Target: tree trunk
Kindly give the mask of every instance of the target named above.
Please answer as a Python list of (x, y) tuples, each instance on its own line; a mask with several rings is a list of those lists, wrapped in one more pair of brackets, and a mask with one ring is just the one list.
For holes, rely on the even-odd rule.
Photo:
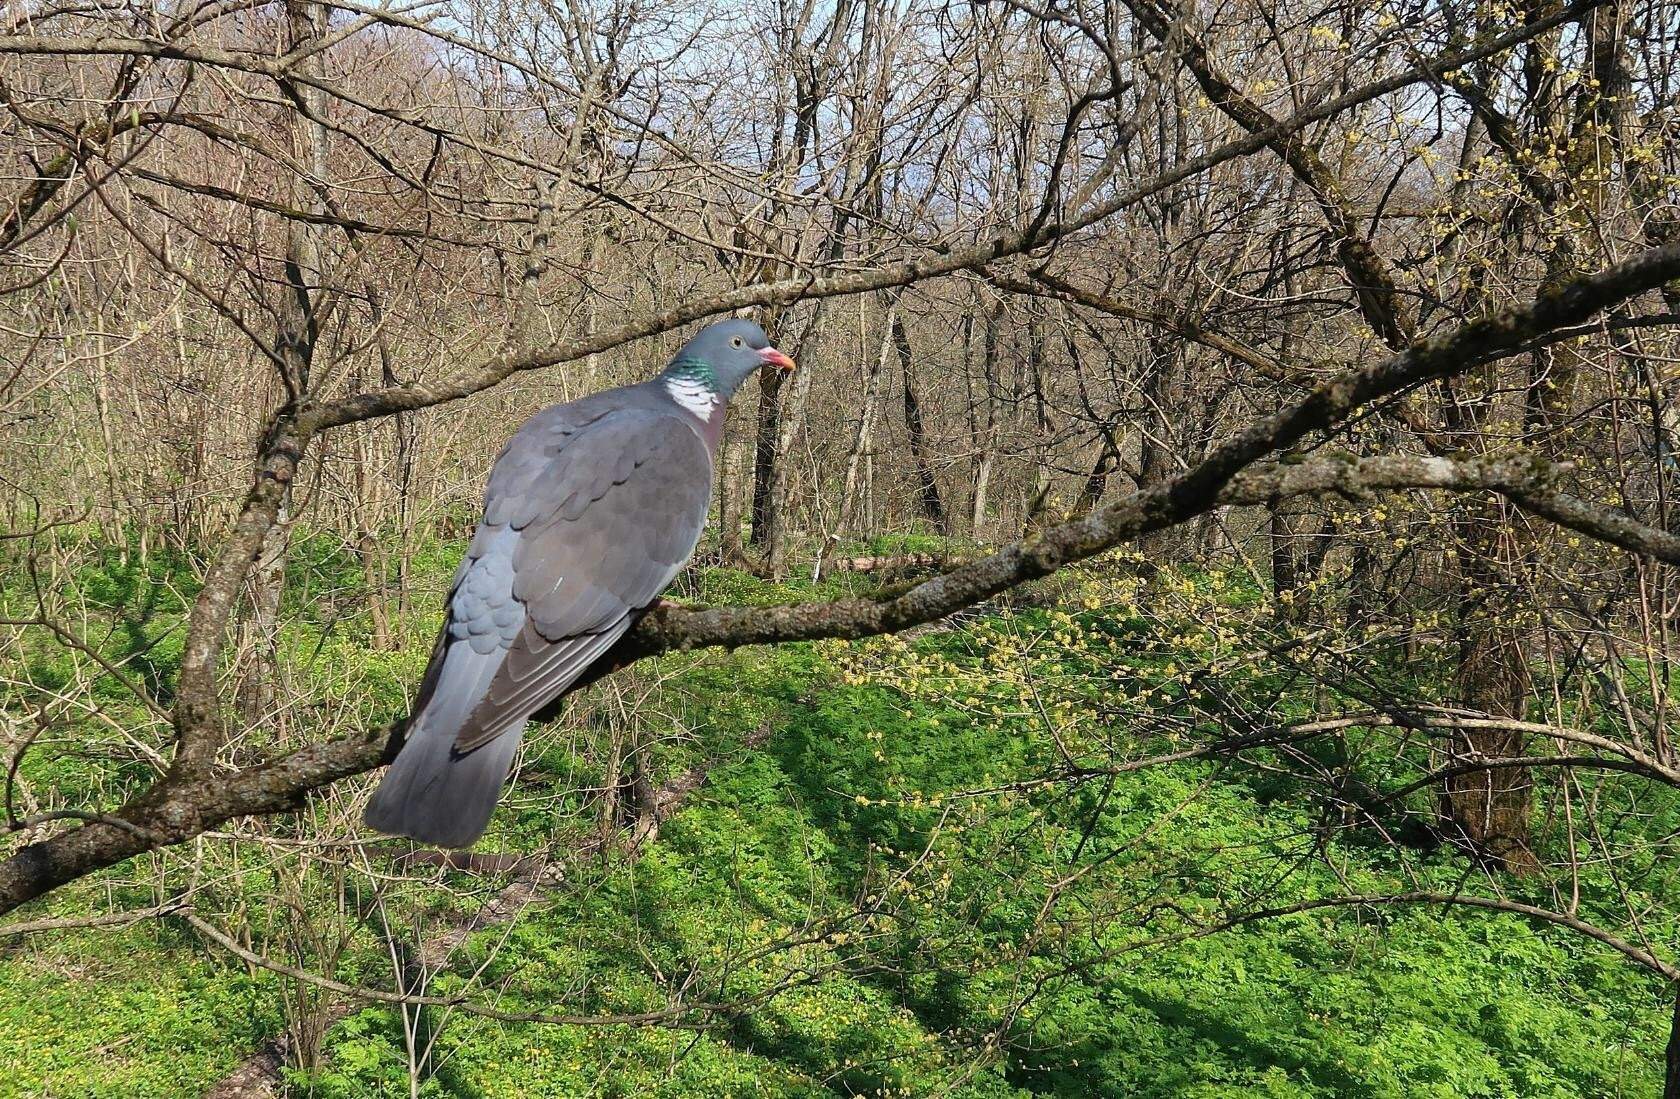
[(873, 446), (875, 418), (887, 361), (893, 347), (892, 334), (897, 321), (897, 301), (895, 297), (890, 299), (883, 327), (879, 354), (870, 361), (863, 389), (863, 400), (859, 419), (848, 454), (835, 524), (820, 553), (816, 571), (819, 576), (825, 561), (842, 539), (854, 530), (858, 506), (860, 473), (863, 459)]
[(1119, 466), (1121, 457), (1112, 435), (1104, 432), (1101, 442), (1101, 450), (1086, 479), (1080, 494), (1076, 510), (1082, 515), (1098, 508), (1106, 492), (1109, 477)]
[[(1523, 721), (1532, 684), (1528, 663), (1527, 632), (1508, 623), (1521, 611), (1507, 593), (1503, 571), (1514, 564), (1495, 547), (1476, 544), (1477, 552), (1466, 555), (1462, 575), (1460, 649), (1454, 686), (1458, 702), (1467, 709)], [(1489, 865), (1516, 873), (1536, 872), (1540, 866), (1529, 845), (1533, 786), (1532, 771), (1521, 766), (1469, 770), (1448, 779), (1443, 794), (1446, 813), (1464, 843)], [(1454, 730), (1448, 745), (1448, 766), (1526, 755), (1526, 735), (1504, 730)]]
[(753, 484), (750, 515), (749, 545), (761, 551), (768, 547), (774, 520), (774, 483), (776, 479), (777, 448), (782, 416), (781, 395), (787, 384), (787, 377), (778, 371), (761, 375), (753, 457)]
[(737, 425), (733, 430), (727, 430), (722, 447), (718, 480), (719, 492), (719, 545), (721, 558), (726, 567), (743, 567), (750, 562), (743, 542), (741, 530), (743, 517), (747, 509), (745, 481), (741, 474), (747, 458), (747, 446), (744, 434)]
[(1053, 451), (1055, 443), (1055, 425), (1051, 414), (1046, 377), (1046, 342), (1043, 320), (1036, 310), (1028, 316), (1027, 378), (1031, 393), (1034, 440), (1034, 478), (1032, 491), (1025, 509), (1023, 531), (1030, 532), (1064, 517), (1064, 508), (1056, 496), (1055, 471), (1053, 467)]
[[(1169, 413), (1179, 404), (1182, 349), (1179, 340), (1156, 334), (1149, 341), (1149, 366), (1144, 385), (1145, 408), (1140, 442), (1139, 475), (1141, 487), (1152, 486), (1170, 478), (1177, 472), (1173, 442), (1176, 432)], [(1189, 531), (1183, 526), (1147, 533), (1138, 539), (1139, 551), (1164, 563), (1182, 558)]]
[(917, 497), (921, 514), (940, 535), (949, 535), (949, 524), (935, 473), (932, 467), (915, 375), (913, 355), (908, 335), (898, 311), (893, 309), (889, 318), (889, 332), (897, 350), (903, 375), (903, 409), (909, 444), (918, 489)]
[(1304, 621), (1307, 617), (1307, 601), (1301, 595), (1303, 564), (1298, 549), (1300, 539), (1297, 528), (1300, 506), (1290, 501), (1278, 501), (1269, 508), (1269, 541), (1272, 587), (1280, 618), (1287, 621)]
[[(988, 310), (983, 341), (981, 364), (985, 390), (976, 400), (971, 400), (971, 424), (974, 430), (973, 494), (970, 511), (970, 536), (977, 542), (983, 541), (990, 481), (996, 445), (998, 372), (997, 364), (1003, 303), (1000, 299)], [(975, 409), (975, 405), (983, 405), (983, 418)]]
[(790, 503), (793, 464), (790, 459), (796, 435), (804, 420), (804, 414), (815, 370), (796, 371), (787, 407), (781, 418), (776, 450), (777, 456), (772, 481), (774, 496), (767, 559), (770, 576), (780, 578), (788, 571), (791, 549), (791, 521), (793, 513)]
[(243, 627), (246, 643), (239, 651), (246, 661), (240, 671), (236, 700), (239, 716), (246, 726), (262, 725), (274, 714), (276, 697), (275, 682), (278, 657), (278, 617), (285, 576), (285, 558), (290, 525), (290, 495), (288, 491), (274, 523), (266, 533), (258, 559), (252, 569), (248, 589), (250, 609)]
[[(790, 529), (791, 455), (796, 435), (802, 423), (815, 369), (808, 368), (786, 375), (774, 371), (760, 376), (778, 394), (767, 414), (762, 398), (755, 462), (753, 544), (763, 549), (767, 574), (777, 578), (786, 575), (790, 550)], [(791, 344), (795, 359), (803, 353), (806, 337), (817, 329), (824, 311), (822, 302), (818, 302), (804, 331)]]
[[(1530, 660), (1534, 598), (1521, 589), (1525, 577), (1543, 577), (1548, 538), (1515, 521), (1507, 504), (1490, 502), (1470, 511), (1460, 537), (1462, 564), (1460, 655), (1455, 687), (1468, 708), (1522, 720), (1532, 688)], [(1563, 94), (1549, 82), (1535, 98), (1534, 111), (1549, 132), (1570, 134), (1563, 150), (1569, 185), (1539, 192), (1543, 214), (1554, 216), (1565, 196), (1581, 203), (1588, 221), (1597, 224), (1604, 194), (1597, 165), (1609, 158), (1603, 144), (1614, 129), (1613, 109), (1624, 75), (1621, 63), (1623, 18), (1615, 6), (1585, 21), (1594, 91), (1578, 90), (1572, 119)], [(1450, 817), (1474, 850), (1498, 866), (1517, 873), (1537, 872), (1541, 866), (1530, 845), (1534, 773), (1524, 766), (1467, 772), (1450, 780), (1443, 795)], [(1577, 407), (1581, 378), (1590, 366), (1578, 344), (1566, 342), (1531, 353), (1518, 419), (1524, 443), (1537, 452), (1562, 460), (1562, 436)], [(1540, 295), (1554, 294), (1583, 271), (1585, 227), (1551, 234)], [(1452, 748), (1467, 760), (1526, 757), (1527, 736), (1499, 729), (1458, 732)], [(1500, 380), (1490, 369), (1467, 418), (1482, 432)], [(1557, 59), (1562, 32), (1552, 31), (1526, 46), (1533, 59)], [(1485, 435), (1476, 442), (1488, 447)]]
[[(274, 681), (278, 656), (278, 613), (285, 575), (291, 492), (288, 485), (275, 523), (267, 531), (249, 585), (251, 612), (245, 629), (250, 642), (237, 700), (240, 714), (247, 726), (265, 720), (274, 709)], [(296, 219), (287, 221), (287, 248), (284, 264), (285, 284), (278, 288), (275, 303), (277, 355), (287, 402), (301, 401), (308, 390), (316, 345), (315, 288), (320, 279), (320, 262), (314, 226)], [(327, 174), (327, 137), (325, 129), (310, 117), (319, 115), (320, 91), (301, 84), (294, 90), (310, 108), (295, 114), (292, 127), (295, 156), (306, 165), (313, 180), (295, 179), (292, 184), (294, 206), (316, 211), (322, 206), (314, 186), (324, 182)], [(326, 21), (324, 9), (306, 0), (289, 0), (285, 8), (290, 52), (302, 50), (321, 36)]]
[(1663, 1099), (1680, 1099), (1680, 984), (1676, 984), (1671, 990), (1674, 1000), (1671, 1028), (1665, 1052), (1665, 1070)]

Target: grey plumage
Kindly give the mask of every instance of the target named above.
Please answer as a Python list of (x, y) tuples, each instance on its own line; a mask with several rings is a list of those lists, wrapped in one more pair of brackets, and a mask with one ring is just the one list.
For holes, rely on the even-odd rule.
[(762, 365), (792, 366), (752, 322), (734, 320), (710, 326), (688, 343), (658, 378), (546, 409), (524, 424), (499, 455), (487, 485), (484, 516), (451, 587), (446, 618), (409, 718), (405, 744), (365, 811), (368, 826), (445, 847), (468, 846), (483, 834), (530, 715), (556, 699), (596, 662), (675, 578), (691, 555), (704, 525), (726, 401), (745, 377)]

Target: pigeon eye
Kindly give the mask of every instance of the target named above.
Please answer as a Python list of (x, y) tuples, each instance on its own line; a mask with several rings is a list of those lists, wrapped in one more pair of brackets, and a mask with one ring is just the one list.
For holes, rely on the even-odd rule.
[(743, 342), (742, 338), (737, 336), (737, 337), (732, 338), (731, 343), (732, 347), (739, 349), (743, 346)]

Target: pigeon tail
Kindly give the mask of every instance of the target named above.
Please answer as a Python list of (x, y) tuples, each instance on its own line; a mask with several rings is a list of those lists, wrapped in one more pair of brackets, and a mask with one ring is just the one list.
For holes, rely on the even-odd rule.
[[(462, 754), (454, 750), (456, 734), (494, 672), (495, 661), (474, 652), (468, 644), (450, 645), (439, 685), (409, 723), (406, 743), (365, 809), (364, 822), (375, 830), (450, 849), (470, 847), (482, 834), (497, 803), (524, 731), (525, 721), (519, 721), (473, 751)], [(464, 679), (469, 689), (447, 690)]]

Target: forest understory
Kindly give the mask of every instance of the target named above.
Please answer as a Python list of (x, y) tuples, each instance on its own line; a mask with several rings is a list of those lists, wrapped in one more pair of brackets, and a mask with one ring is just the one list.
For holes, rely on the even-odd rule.
[[(1425, 627), (1301, 651), (1312, 635), (1252, 572), (1187, 564), (1170, 570), (1121, 554), (912, 638), (667, 657), (596, 685), (530, 740), (509, 798), (463, 869), (407, 842), (357, 833), (365, 782), (336, 786), (295, 817), (246, 821), (60, 890), (50, 916), (71, 929), (7, 937), (0, 950), (0, 1095), (31, 1096), (423, 1095), (911, 1095), (1644, 1096), (1658, 1093), (1672, 1007), (1661, 981), (1610, 947), (1544, 919), (1420, 898), (1463, 896), (1556, 909), (1639, 942), (1673, 942), (1677, 800), (1615, 772), (1535, 790), (1540, 820), (1566, 817), (1571, 796), (1597, 807), (1614, 864), (1571, 856), (1566, 827), (1538, 826), (1539, 876), (1476, 871), (1442, 835), (1431, 789), (1405, 791), (1436, 762), (1428, 742), (1369, 716), (1374, 695), (1426, 709), (1452, 660), (1444, 635)], [(238, 747), (254, 755), (398, 711), (421, 667), (458, 541), (424, 548), (413, 565), (414, 610), (372, 612), (362, 562), (340, 541), (316, 535), (294, 544), (281, 618), (284, 714)], [(53, 536), (61, 568), (7, 572), (6, 615), (27, 611), (34, 583), (50, 584), (105, 662), (166, 691), (200, 565), (69, 529)], [(54, 723), (10, 779), (13, 810), (111, 801), (147, 769), (147, 713), (132, 704)], [(689, 576), (675, 599), (752, 604), (870, 590), (873, 573), (781, 585), (710, 567)], [(7, 650), (36, 690), (122, 700), (125, 691), (86, 655), (43, 644)], [(925, 538), (855, 547), (854, 556), (961, 551)], [(431, 998), (424, 1005), (370, 1002), (361, 989)], [(11, 703), (7, 720), (27, 729), (30, 712)]]

